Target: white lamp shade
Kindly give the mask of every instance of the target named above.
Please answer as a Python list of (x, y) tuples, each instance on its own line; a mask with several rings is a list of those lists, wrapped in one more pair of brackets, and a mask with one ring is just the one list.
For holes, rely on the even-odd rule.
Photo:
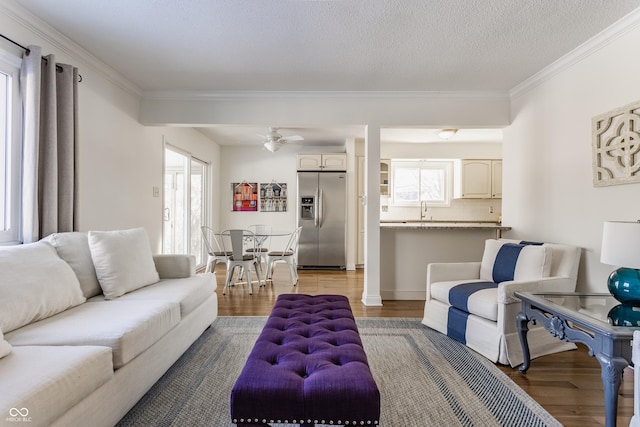
[(606, 221), (604, 224), (603, 231), (601, 257), (601, 263), (622, 267), (640, 269), (640, 222)]

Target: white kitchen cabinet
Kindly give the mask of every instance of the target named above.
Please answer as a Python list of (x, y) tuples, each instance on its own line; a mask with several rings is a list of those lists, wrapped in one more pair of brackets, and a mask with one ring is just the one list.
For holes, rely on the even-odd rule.
[(390, 196), (390, 159), (380, 159), (380, 196)]
[(322, 154), (322, 170), (341, 170), (343, 171), (347, 169), (347, 155), (344, 153), (339, 153), (335, 154)]
[(492, 198), (502, 198), (502, 160), (492, 160)]
[(502, 160), (478, 159), (464, 159), (456, 164), (455, 185), (454, 198), (502, 198)]
[(322, 154), (298, 154), (297, 159), (297, 170), (322, 170)]
[(321, 170), (328, 171), (334, 170), (339, 171), (345, 171), (347, 168), (347, 157), (346, 153), (327, 153), (325, 154), (298, 154), (297, 159), (297, 169), (305, 171)]

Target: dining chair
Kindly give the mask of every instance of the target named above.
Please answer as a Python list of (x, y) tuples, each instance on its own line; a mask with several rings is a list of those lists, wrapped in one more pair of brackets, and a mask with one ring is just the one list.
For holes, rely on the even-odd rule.
[(283, 251), (271, 251), (267, 253), (267, 276), (264, 280), (272, 280), (274, 265), (277, 261), (282, 261), (288, 263), (291, 279), (294, 286), (298, 283), (297, 264), (297, 252), (299, 239), (302, 227), (298, 227), (292, 232), (286, 245)]
[(228, 257), (233, 254), (229, 251), (227, 252), (223, 251), (219, 238), (211, 227), (205, 226), (201, 226), (201, 230), (208, 256), (206, 266), (205, 273), (211, 273), (215, 272), (216, 264), (220, 262), (226, 264)]
[(249, 243), (245, 250), (249, 254), (255, 253), (258, 258), (260, 268), (262, 268), (262, 262), (265, 262), (266, 266), (266, 256), (269, 251), (269, 247), (271, 238), (272, 227), (268, 225), (258, 224), (254, 224), (256, 225), (251, 225), (247, 228), (254, 233), (256, 240), (256, 246), (252, 247)]
[[(258, 265), (258, 258), (255, 254), (255, 249), (257, 245), (255, 234), (251, 230), (237, 229), (228, 229), (220, 233), (223, 251), (226, 252), (230, 251), (231, 253), (226, 262), (227, 266), (226, 277), (225, 283), (222, 294), (225, 295), (227, 289), (231, 284), (233, 273), (236, 267), (239, 267), (246, 277), (249, 289), (249, 294), (252, 295), (252, 286), (251, 267), (253, 266), (256, 272), (258, 283), (261, 284), (260, 269)], [(254, 248), (254, 253), (245, 253), (245, 241), (247, 245)]]

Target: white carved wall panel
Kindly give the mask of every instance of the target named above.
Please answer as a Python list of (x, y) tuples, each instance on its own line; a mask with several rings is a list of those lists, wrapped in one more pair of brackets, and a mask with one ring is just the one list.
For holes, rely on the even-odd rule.
[(596, 187), (634, 183), (640, 182), (640, 101), (599, 115), (593, 118), (593, 183)]

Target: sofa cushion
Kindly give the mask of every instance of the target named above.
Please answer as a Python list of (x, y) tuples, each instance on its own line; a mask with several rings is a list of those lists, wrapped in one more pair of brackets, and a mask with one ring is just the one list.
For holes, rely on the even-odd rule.
[(102, 293), (102, 290), (96, 274), (88, 242), (88, 232), (66, 232), (52, 234), (43, 239), (54, 246), (59, 256), (70, 265), (77, 277), (85, 297), (89, 298)]
[(100, 285), (106, 299), (112, 299), (153, 283), (159, 281), (159, 276), (155, 266), (147, 234), (144, 228), (137, 228), (128, 230), (108, 231), (89, 231), (88, 240), (93, 262)]
[(549, 246), (511, 243), (503, 240), (488, 239), (485, 243), (485, 247), (481, 263), (480, 276), (480, 280), (487, 281), (501, 282), (514, 280), (518, 281), (539, 279), (549, 276), (551, 270), (552, 250)]
[(6, 334), (7, 341), (14, 346), (25, 345), (70, 345), (75, 346), (94, 345), (111, 347), (113, 355), (113, 364), (116, 369), (127, 363), (152, 345), (180, 322), (180, 309), (179, 304), (166, 301), (156, 300), (124, 301), (115, 301), (87, 302), (57, 315)]
[[(61, 416), (113, 377), (113, 371), (110, 348), (88, 346), (72, 347), (24, 346), (15, 348), (10, 355), (0, 360), (0, 420), (9, 425), (50, 426)], [(28, 416), (29, 422), (23, 422), (22, 415)], [(19, 422), (12, 419), (19, 418)]]
[[(201, 274), (185, 279), (164, 279), (152, 286), (148, 286), (126, 294), (118, 298), (118, 301), (135, 300), (157, 300), (173, 302), (180, 305), (180, 310), (182, 318), (188, 315), (212, 294), (216, 289), (216, 284), (215, 275), (211, 274)], [(105, 298), (101, 295), (92, 298), (89, 302), (98, 301)]]
[(82, 293), (77, 277), (69, 265), (58, 256), (55, 249), (48, 242), (38, 242), (24, 245), (0, 247), (0, 328), (5, 334), (17, 328), (48, 317), (84, 302), (85, 298)]
[(0, 329), (0, 359), (6, 356), (10, 353), (11, 353), (12, 348), (11, 346), (4, 338), (2, 331)]
[[(472, 293), (467, 300), (467, 312), (493, 321), (497, 321), (498, 311), (498, 302), (497, 293), (498, 289), (496, 285), (495, 287), (480, 290)], [(447, 304), (452, 304), (449, 298), (451, 289), (459, 285), (467, 283), (475, 283), (479, 280), (449, 281), (438, 282), (431, 284), (431, 297), (436, 300), (440, 301)]]

